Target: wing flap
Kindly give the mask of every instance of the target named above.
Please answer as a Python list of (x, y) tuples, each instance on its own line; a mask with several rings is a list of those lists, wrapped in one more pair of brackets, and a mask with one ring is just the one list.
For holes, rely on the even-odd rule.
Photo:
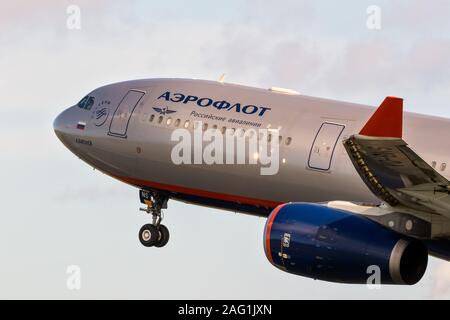
[(402, 128), (401, 113), (403, 99), (388, 97), (378, 109), (358, 135), (354, 135), (344, 141), (345, 148), (355, 168), (369, 189), (381, 200), (392, 206), (401, 204), (412, 209), (441, 214), (450, 217), (450, 183), (410, 148), (401, 136)]
[(410, 188), (400, 189), (397, 191), (398, 195), (398, 199), (400, 199), (402, 203), (409, 203), (411, 208), (413, 204), (421, 209), (425, 208), (429, 211), (440, 214), (444, 216), (450, 216), (450, 196), (448, 187), (437, 187), (433, 184), (429, 185), (425, 185), (415, 186)]
[(392, 206), (396, 206), (400, 203), (408, 207), (418, 210), (432, 211), (441, 214), (450, 215), (450, 183), (421, 158), (401, 139), (375, 138), (355, 135), (345, 141), (345, 147), (355, 168), (364, 182), (378, 198)]

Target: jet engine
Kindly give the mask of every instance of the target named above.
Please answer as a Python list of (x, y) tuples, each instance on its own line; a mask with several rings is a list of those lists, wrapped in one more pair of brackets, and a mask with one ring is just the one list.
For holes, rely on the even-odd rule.
[[(288, 203), (280, 206), (273, 210), (266, 223), (264, 235), (264, 247), (267, 258), (273, 265), (282, 270), (294, 274), (315, 279), (333, 282), (359, 284), (373, 283), (382, 284), (413, 285), (420, 281), (426, 270), (428, 261), (428, 252), (425, 244), (419, 240), (404, 236), (385, 227), (363, 216), (317, 204), (295, 203)], [(378, 281), (368, 281), (373, 278)]]

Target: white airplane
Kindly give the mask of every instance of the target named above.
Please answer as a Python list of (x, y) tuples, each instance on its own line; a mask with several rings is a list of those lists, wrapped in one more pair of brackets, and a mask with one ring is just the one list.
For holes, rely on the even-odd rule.
[[(164, 247), (169, 239), (169, 230), (162, 223), (161, 210), (166, 208), (169, 199), (267, 217), (264, 239), (265, 254), (272, 264), (284, 271), (311, 278), (342, 283), (367, 283), (369, 276), (377, 275), (381, 284), (416, 284), (426, 271), (429, 254), (450, 261), (450, 185), (449, 180), (450, 120), (441, 118), (403, 112), (403, 99), (388, 96), (376, 111), (372, 107), (304, 96), (291, 90), (276, 88), (266, 90), (212, 81), (176, 79), (151, 79), (124, 82), (105, 86), (91, 92), (77, 104), (62, 112), (54, 121), (55, 134), (74, 154), (95, 168), (110, 176), (140, 189), (140, 199), (147, 207), (143, 210), (152, 215), (152, 223), (143, 226), (139, 233), (140, 242), (145, 246)], [(228, 148), (226, 137), (252, 139), (247, 133), (257, 137), (258, 143), (265, 142), (268, 148), (246, 153), (237, 164), (219, 159), (234, 160), (240, 157), (235, 146)], [(205, 137), (207, 132), (216, 139), (224, 135), (209, 156), (217, 161), (206, 160), (212, 140)], [(270, 162), (262, 163), (265, 149), (273, 164), (272, 172), (264, 174)], [(191, 133), (192, 140), (181, 142), (180, 136)], [(180, 153), (180, 143), (188, 148)], [(176, 155), (187, 161), (173, 160)]]

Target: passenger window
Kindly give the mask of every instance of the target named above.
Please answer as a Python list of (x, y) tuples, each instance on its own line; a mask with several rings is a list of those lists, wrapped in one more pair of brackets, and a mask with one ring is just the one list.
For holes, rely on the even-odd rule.
[(203, 125), (203, 131), (206, 131), (208, 129), (208, 125), (209, 124), (205, 123)]
[(181, 120), (179, 119), (178, 118), (175, 122), (175, 126), (178, 127), (180, 124)]
[(292, 138), (290, 137), (289, 136), (286, 140), (285, 144), (288, 146), (292, 143)]
[(279, 144), (281, 144), (283, 138), (280, 134), (279, 139)]
[(142, 122), (146, 122), (149, 117), (150, 116), (146, 113), (143, 113), (141, 117), (140, 116), (140, 121)]
[(161, 124), (163, 120), (163, 116), (160, 116), (158, 120), (158, 124)]
[(221, 129), (221, 133), (224, 134), (225, 134), (226, 130), (226, 128), (224, 125)]
[(186, 120), (184, 126), (184, 128), (188, 129), (190, 124), (190, 121), (188, 120)]
[(214, 130), (217, 130), (218, 126), (214, 124), (212, 127)]
[(446, 163), (442, 163), (441, 167), (441, 171), (445, 171), (447, 167), (447, 164)]
[(153, 122), (153, 121), (155, 117), (156, 116), (152, 114), (149, 119), (149, 122)]
[(434, 168), (435, 169), (437, 165), (437, 162), (436, 161), (432, 161), (432, 168)]
[(172, 118), (169, 117), (166, 122), (167, 126), (171, 126), (170, 125), (172, 122)]

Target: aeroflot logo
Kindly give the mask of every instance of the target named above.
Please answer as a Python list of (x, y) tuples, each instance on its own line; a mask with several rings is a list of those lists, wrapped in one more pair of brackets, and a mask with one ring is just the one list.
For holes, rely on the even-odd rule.
[(186, 95), (182, 93), (172, 93), (168, 91), (158, 97), (158, 101), (160, 99), (177, 103), (190, 104), (195, 104), (199, 107), (204, 108), (209, 107), (213, 107), (219, 110), (229, 111), (233, 112), (241, 113), (249, 115), (257, 115), (262, 118), (268, 110), (269, 111), (272, 109), (263, 106), (249, 105), (244, 104), (240, 103), (233, 103), (223, 100), (217, 101), (211, 98), (204, 98), (192, 95)]
[(94, 124), (99, 127), (100, 126), (102, 126), (106, 121), (108, 117), (109, 113), (109, 108), (105, 107), (95, 111), (95, 115)]
[(273, 129), (250, 129), (245, 131), (228, 129), (223, 133), (217, 129), (209, 129), (205, 130), (201, 121), (195, 122), (195, 128), (192, 135), (191, 131), (183, 128), (179, 128), (173, 131), (171, 137), (171, 141), (178, 142), (172, 149), (171, 154), (172, 162), (177, 165), (197, 165), (201, 164), (208, 165), (229, 165), (233, 164), (242, 165), (260, 165), (260, 175), (274, 175), (278, 173), (279, 169), (279, 130)]
[(109, 105), (112, 103), (108, 100), (104, 100), (100, 102), (99, 102), (94, 111), (91, 117), (95, 126), (100, 127), (106, 122), (110, 113), (110, 110)]

